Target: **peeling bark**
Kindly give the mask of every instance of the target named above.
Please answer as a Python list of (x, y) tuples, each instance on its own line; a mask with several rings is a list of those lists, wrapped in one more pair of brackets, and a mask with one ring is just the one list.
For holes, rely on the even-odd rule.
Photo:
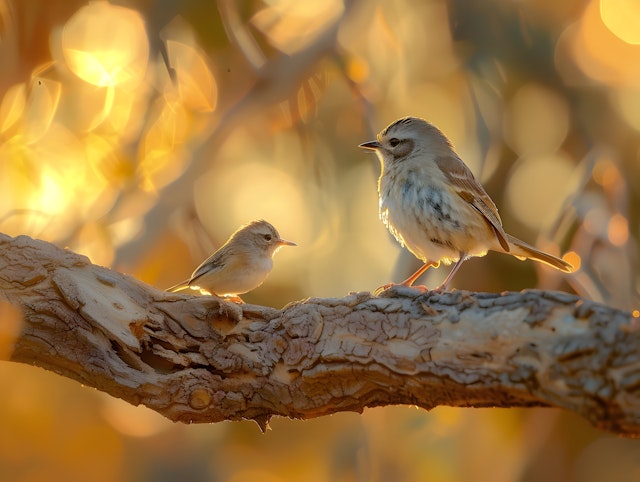
[[(440, 405), (467, 407), (554, 406), (577, 412), (598, 427), (628, 436), (640, 436), (640, 322), (627, 313), (560, 292), (526, 291), (518, 293), (422, 292), (409, 288), (392, 288), (376, 298), (369, 293), (354, 293), (340, 299), (309, 299), (291, 304), (280, 310), (254, 305), (237, 305), (214, 297), (184, 295), (162, 292), (133, 278), (90, 263), (87, 258), (25, 236), (11, 238), (0, 234), (0, 299), (20, 309), (22, 319), (9, 359), (43, 367), (132, 403), (143, 404), (174, 421), (195, 422), (253, 419), (264, 429), (273, 415), (304, 419), (342, 411), (361, 411), (366, 407), (408, 403), (427, 409)], [(0, 310), (0, 328), (7, 333), (11, 310)]]

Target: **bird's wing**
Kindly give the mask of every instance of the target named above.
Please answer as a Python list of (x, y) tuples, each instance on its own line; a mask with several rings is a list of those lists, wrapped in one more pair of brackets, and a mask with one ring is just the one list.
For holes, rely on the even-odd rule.
[(189, 287), (189, 281), (191, 280), (184, 280), (184, 281), (165, 289), (165, 291), (170, 292), (175, 292), (183, 290)]
[(195, 281), (204, 274), (213, 274), (222, 269), (227, 265), (231, 252), (225, 244), (224, 246), (219, 249), (202, 262), (194, 271), (190, 277), (189, 284), (196, 284)]
[(435, 162), (458, 195), (474, 207), (488, 222), (494, 231), (499, 242), (502, 247), (507, 253), (511, 250), (497, 208), (482, 186), (475, 178), (470, 169), (457, 156), (442, 156), (436, 158)]
[(166, 291), (174, 292), (183, 290), (193, 286), (197, 286), (196, 280), (205, 274), (212, 275), (221, 270), (227, 265), (231, 252), (226, 244), (225, 244), (206, 259), (195, 269), (190, 278), (179, 283), (171, 287), (166, 289)]

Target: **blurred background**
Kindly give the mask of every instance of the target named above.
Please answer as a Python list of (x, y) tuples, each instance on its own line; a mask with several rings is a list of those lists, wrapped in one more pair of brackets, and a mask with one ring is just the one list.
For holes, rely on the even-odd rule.
[[(442, 129), (497, 203), (507, 231), (580, 267), (578, 272), (568, 277), (543, 266), (494, 253), (466, 263), (453, 282), (458, 289), (497, 291), (531, 288), (561, 289), (626, 310), (638, 310), (638, 227), (640, 188), (640, 2), (633, 0), (423, 0), (314, 0), (136, 0), (115, 2), (64, 0), (0, 1), (0, 233), (38, 237), (89, 256), (93, 262), (131, 274), (161, 289), (182, 280), (240, 225), (263, 217), (300, 246), (279, 251), (273, 272), (263, 286), (243, 297), (247, 302), (278, 307), (307, 296), (338, 297), (403, 279), (420, 264), (391, 238), (377, 216), (378, 159), (356, 147), (405, 114), (427, 118)], [(4, 362), (0, 366), (0, 468), (3, 480), (242, 481), (254, 480), (365, 481), (628, 481), (640, 479), (640, 443), (597, 431), (577, 416), (550, 409), (515, 410), (388, 407), (306, 421), (275, 420), (266, 436), (251, 422), (193, 426), (177, 425), (144, 408), (133, 406), (45, 371)], [(447, 268), (430, 272), (420, 281), (435, 287), (446, 275)]]

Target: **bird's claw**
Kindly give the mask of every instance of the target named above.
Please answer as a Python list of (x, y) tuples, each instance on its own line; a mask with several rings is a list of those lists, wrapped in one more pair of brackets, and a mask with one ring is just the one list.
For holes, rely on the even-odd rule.
[(244, 304), (244, 301), (238, 296), (227, 296), (223, 298), (225, 299), (223, 300), (233, 302), (237, 304)]
[(374, 296), (378, 296), (390, 288), (397, 285), (393, 283), (389, 283), (379, 287), (373, 292)]
[(395, 288), (405, 288), (414, 289), (419, 291), (423, 293), (429, 291), (428, 287), (422, 285), (418, 285), (414, 286), (403, 283), (388, 283), (377, 288), (374, 292), (374, 296), (379, 296), (390, 289)]

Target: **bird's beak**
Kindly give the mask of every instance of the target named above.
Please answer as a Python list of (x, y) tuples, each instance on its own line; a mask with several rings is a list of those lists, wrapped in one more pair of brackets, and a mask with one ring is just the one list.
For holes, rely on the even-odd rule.
[(281, 238), (279, 241), (278, 246), (297, 246), (297, 244), (295, 243)]
[(382, 148), (381, 144), (377, 141), (369, 141), (359, 145), (358, 147), (365, 149), (372, 150), (376, 150)]

